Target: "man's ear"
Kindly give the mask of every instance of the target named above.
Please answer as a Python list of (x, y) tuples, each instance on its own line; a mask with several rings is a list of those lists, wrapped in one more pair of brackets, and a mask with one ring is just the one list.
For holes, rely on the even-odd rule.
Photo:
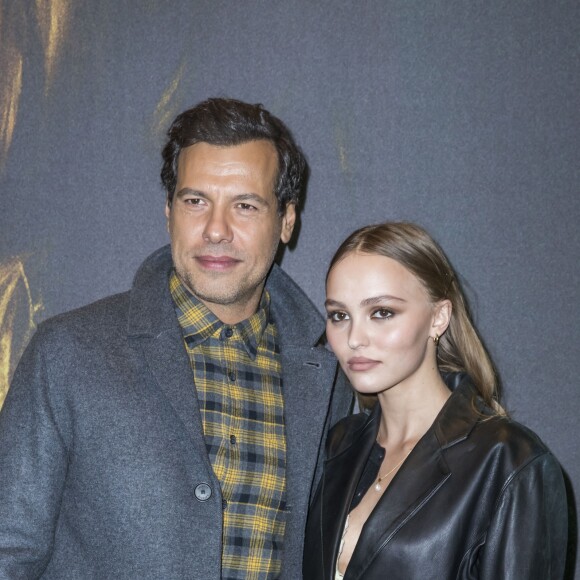
[(166, 200), (165, 208), (166, 224), (167, 232), (170, 228), (169, 223), (171, 212), (171, 202), (168, 197)]
[(432, 326), (432, 331), (434, 335), (442, 336), (448, 328), (451, 319), (452, 311), (452, 302), (448, 299), (444, 299), (435, 304)]
[(296, 207), (295, 203), (288, 203), (285, 210), (284, 214), (282, 218), (282, 225), (280, 237), (281, 241), (286, 244), (290, 241), (292, 234), (296, 221)]

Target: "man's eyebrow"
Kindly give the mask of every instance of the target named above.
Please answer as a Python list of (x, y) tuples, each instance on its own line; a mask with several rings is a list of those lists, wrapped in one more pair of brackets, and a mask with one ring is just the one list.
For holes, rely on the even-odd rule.
[[(242, 193), (233, 196), (231, 200), (235, 202), (250, 202), (265, 207), (271, 206), (268, 200), (254, 193)], [(189, 195), (208, 200), (211, 196), (201, 191), (193, 189), (188, 187), (184, 187), (175, 193), (175, 198), (182, 198), (187, 195)]]

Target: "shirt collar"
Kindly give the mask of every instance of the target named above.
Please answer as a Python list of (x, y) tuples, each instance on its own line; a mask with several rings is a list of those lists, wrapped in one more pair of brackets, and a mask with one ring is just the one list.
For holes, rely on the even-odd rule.
[(172, 269), (169, 281), (170, 292), (174, 302), (178, 320), (188, 347), (192, 348), (200, 344), (213, 335), (221, 340), (240, 341), (250, 357), (255, 359), (264, 331), (269, 322), (270, 306), (270, 294), (264, 290), (256, 313), (244, 320), (234, 325), (226, 325), (184, 286), (176, 274)]

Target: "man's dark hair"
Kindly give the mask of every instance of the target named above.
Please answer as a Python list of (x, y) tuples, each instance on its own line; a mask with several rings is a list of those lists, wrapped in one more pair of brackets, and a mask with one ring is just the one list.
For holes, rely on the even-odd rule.
[(261, 104), (253, 105), (232, 99), (218, 98), (211, 98), (184, 112), (177, 116), (168, 131), (168, 140), (162, 152), (163, 162), (161, 173), (161, 180), (166, 190), (168, 203), (171, 205), (177, 181), (178, 158), (182, 149), (200, 142), (218, 146), (233, 146), (256, 140), (264, 139), (270, 141), (276, 149), (278, 157), (278, 174), (275, 186), (279, 214), (283, 214), (289, 202), (297, 204), (305, 184), (307, 166), (303, 153), (294, 141), (289, 130), (282, 121), (264, 109)]

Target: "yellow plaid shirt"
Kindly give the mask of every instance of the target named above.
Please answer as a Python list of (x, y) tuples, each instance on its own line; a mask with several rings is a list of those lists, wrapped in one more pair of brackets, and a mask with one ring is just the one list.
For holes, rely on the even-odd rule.
[(220, 482), (224, 500), (224, 516), (222, 562), (222, 579), (274, 579), (280, 575), (286, 517), (286, 448), (280, 359), (275, 326), (269, 318), (269, 294), (264, 292), (258, 311), (248, 319), (235, 325), (225, 325), (202, 303), (190, 294), (173, 271), (170, 278), (170, 289), (193, 371), (195, 387), (199, 401), (207, 451), (215, 474)]

